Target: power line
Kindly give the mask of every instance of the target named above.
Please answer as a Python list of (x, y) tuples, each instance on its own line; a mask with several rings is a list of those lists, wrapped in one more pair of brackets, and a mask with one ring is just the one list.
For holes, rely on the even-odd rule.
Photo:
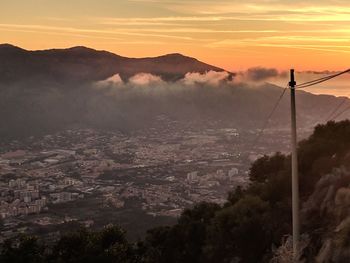
[(332, 77), (331, 76), (328, 76), (321, 78), (306, 82), (300, 84), (295, 87), (299, 88), (303, 88), (305, 87), (314, 85), (328, 80)]
[(336, 119), (337, 118), (347, 111), (350, 110), (350, 106), (349, 106), (343, 110), (337, 114), (337, 115), (332, 118), (332, 119)]
[[(263, 134), (268, 124), (268, 123), (276, 110), (286, 91), (288, 87), (288, 83), (285, 88), (283, 90), (281, 94), (278, 98), (272, 110), (265, 120), (261, 129), (256, 138), (256, 139), (252, 142), (254, 146), (259, 141)], [(319, 84), (321, 83), (337, 77), (346, 73), (350, 72), (350, 68), (346, 70), (329, 76), (328, 76), (317, 79), (299, 84), (294, 87), (297, 89), (301, 89)], [(346, 99), (345, 97), (344, 100), (336, 106), (336, 107), (329, 115), (327, 119), (331, 118), (340, 108), (344, 103), (345, 103)], [(345, 112), (345, 111), (350, 110), (350, 107), (336, 115), (333, 119), (337, 117), (338, 117)]]
[(328, 116), (325, 120), (326, 121), (330, 121), (328, 120), (333, 119), (332, 117), (341, 107), (347, 100), (347, 98), (344, 98), (334, 109)]
[(295, 87), (301, 88), (304, 88), (309, 86), (316, 85), (316, 84), (324, 82), (341, 75), (346, 73), (350, 72), (350, 69), (348, 69), (346, 70), (341, 72), (328, 76), (321, 78), (306, 82), (300, 84)]
[(341, 72), (328, 76), (321, 78), (306, 82), (296, 85), (296, 88), (300, 89), (312, 86), (329, 80), (344, 74), (350, 72), (350, 69), (348, 69), (346, 70)]
[(285, 93), (288, 87), (288, 83), (287, 86), (284, 88), (283, 88), (282, 92), (275, 103), (274, 106), (269, 114), (265, 120), (260, 131), (255, 139), (255, 140), (252, 141), (252, 145), (256, 145), (258, 141), (259, 141), (263, 134), (271, 118), (275, 112)]

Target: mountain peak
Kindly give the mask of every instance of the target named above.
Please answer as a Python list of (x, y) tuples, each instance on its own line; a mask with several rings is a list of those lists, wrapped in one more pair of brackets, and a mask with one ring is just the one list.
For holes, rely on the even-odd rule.
[(96, 52), (97, 50), (83, 46), (76, 46), (66, 49), (72, 51), (85, 52)]
[(184, 55), (180, 53), (169, 53), (171, 54), (166, 54), (161, 56), (155, 57), (158, 58), (168, 59), (183, 60), (190, 60), (197, 61), (197, 59), (189, 56)]
[(4, 50), (9, 51), (13, 50), (13, 51), (17, 50), (15, 51), (25, 51), (25, 50), (17, 46), (7, 43), (2, 43), (4, 44), (0, 44), (0, 50)]
[(167, 54), (163, 56), (174, 57), (189, 57), (187, 56), (186, 56), (180, 53), (169, 53), (171, 54)]
[(0, 45), (0, 56), (5, 59), (0, 59), (0, 72), (6, 72), (6, 76), (2, 80), (11, 81), (18, 81), (20, 76), (30, 79), (45, 78), (54, 81), (61, 81), (86, 82), (102, 80), (110, 77), (118, 73), (124, 81), (139, 73), (148, 73), (159, 76), (168, 81), (176, 81), (182, 78), (189, 72), (194, 72), (203, 73), (209, 71), (225, 71), (223, 69), (207, 64), (196, 59), (179, 53), (172, 53), (156, 57), (138, 58), (133, 58), (123, 57), (107, 51), (98, 50), (83, 46), (76, 46), (68, 48), (64, 48), (29, 51), (7, 44)]
[(36, 52), (62, 52), (67, 53), (65, 52), (82, 53), (95, 53), (104, 52), (109, 53), (106, 51), (102, 51), (96, 50), (92, 48), (90, 48), (83, 46), (72, 46), (74, 47), (64, 48), (55, 48), (51, 49), (39, 50), (33, 51)]

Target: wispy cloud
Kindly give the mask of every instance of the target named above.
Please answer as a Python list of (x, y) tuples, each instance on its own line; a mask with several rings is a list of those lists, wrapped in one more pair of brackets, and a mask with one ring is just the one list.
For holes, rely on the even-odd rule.
[(169, 9), (182, 13), (206, 15), (212, 15), (233, 14), (236, 18), (245, 19), (278, 20), (286, 20), (321, 21), (329, 20), (330, 21), (348, 21), (350, 12), (350, 3), (344, 0), (336, 1), (329, 0), (311, 1), (303, 1), (261, 0), (234, 1), (236, 0), (227, 1), (223, 0), (219, 1), (201, 1), (199, 5), (197, 1), (158, 1), (158, 3)]
[[(66, 36), (59, 45), (65, 46), (69, 41), (83, 45), (91, 45), (96, 48), (107, 49), (130, 56), (146, 56), (169, 52), (179, 52), (194, 56), (206, 62), (232, 70), (237, 67), (241, 70), (261, 64), (267, 67), (289, 67), (287, 57), (301, 68), (305, 56), (312, 56), (307, 67), (321, 68), (323, 66), (316, 61), (324, 60), (335, 69), (343, 68), (349, 59), (350, 45), (350, 2), (346, 0), (296, 0), (292, 1), (282, 0), (175, 0), (122, 0), (109, 2), (108, 11), (105, 6), (87, 0), (84, 4), (84, 13), (80, 10), (54, 11), (54, 8), (43, 7), (45, 11), (35, 8), (16, 11), (21, 19), (6, 15), (7, 10), (2, 5), (0, 17), (3, 13), (0, 24), (0, 41), (22, 43), (27, 36), (26, 42), (33, 43), (33, 34), (48, 42), (39, 46), (54, 45), (61, 39), (53, 36)], [(37, 0), (25, 0), (27, 7)], [(58, 2), (50, 6), (64, 7)]]
[(87, 33), (92, 34), (90, 33), (109, 35), (124, 35), (135, 36), (150, 37), (169, 38), (185, 40), (195, 40), (191, 37), (184, 36), (180, 36), (165, 34), (154, 34), (146, 33), (132, 32), (132, 30), (120, 30), (116, 29), (114, 30), (92, 29), (79, 28), (67, 27), (47, 26), (41, 25), (35, 25), (15, 24), (0, 24), (0, 28), (4, 28), (8, 30), (13, 29), (30, 29), (37, 32), (48, 31), (58, 33), (56, 32), (81, 33)]

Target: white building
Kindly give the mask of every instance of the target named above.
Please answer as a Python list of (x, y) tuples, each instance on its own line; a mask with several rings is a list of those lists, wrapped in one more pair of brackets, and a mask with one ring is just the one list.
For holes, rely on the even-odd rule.
[(187, 174), (187, 181), (191, 182), (199, 180), (198, 179), (198, 171), (193, 171), (195, 172), (191, 172)]
[(229, 180), (234, 180), (234, 178), (238, 175), (238, 171), (239, 172), (237, 168), (233, 168), (229, 170), (228, 173)]

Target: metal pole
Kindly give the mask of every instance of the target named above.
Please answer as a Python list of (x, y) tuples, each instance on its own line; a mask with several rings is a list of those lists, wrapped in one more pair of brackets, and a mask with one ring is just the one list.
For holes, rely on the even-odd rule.
[(292, 155), (292, 213), (293, 235), (293, 261), (296, 262), (298, 261), (299, 253), (299, 241), (300, 237), (299, 222), (299, 193), (298, 170), (297, 144), (296, 116), (295, 90), (296, 83), (294, 77), (294, 69), (290, 69), (290, 80), (289, 84), (291, 92), (291, 129), (292, 137), (291, 135)]

